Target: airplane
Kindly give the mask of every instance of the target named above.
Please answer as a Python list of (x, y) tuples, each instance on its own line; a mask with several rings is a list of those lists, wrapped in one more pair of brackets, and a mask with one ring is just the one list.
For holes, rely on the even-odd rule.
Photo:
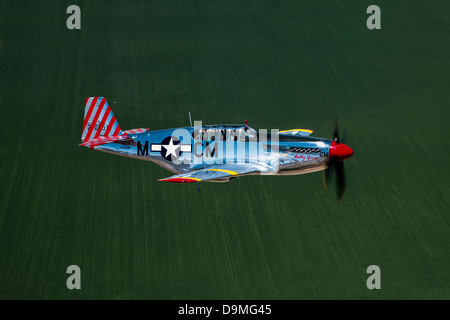
[(141, 128), (122, 130), (105, 97), (90, 97), (86, 99), (81, 145), (95, 150), (153, 162), (173, 173), (173, 176), (163, 178), (157, 181), (180, 183), (197, 183), (197, 189), (201, 190), (199, 182), (226, 182), (242, 176), (257, 175), (293, 175), (304, 174), (324, 170), (324, 184), (326, 188), (331, 175), (336, 175), (338, 201), (342, 199), (346, 188), (343, 161), (353, 156), (353, 150), (340, 141), (336, 123), (332, 140), (310, 136), (313, 131), (308, 129), (273, 130), (269, 133), (265, 130), (257, 131), (249, 126), (247, 120), (242, 124), (203, 125), (200, 121), (185, 127), (151, 131), (147, 128)]

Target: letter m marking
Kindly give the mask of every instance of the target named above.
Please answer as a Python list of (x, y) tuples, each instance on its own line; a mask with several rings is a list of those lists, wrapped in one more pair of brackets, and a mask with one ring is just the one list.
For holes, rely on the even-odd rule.
[(138, 141), (137, 150), (137, 155), (140, 156), (138, 155), (143, 155), (148, 156), (148, 142), (147, 140), (144, 146), (144, 148), (143, 149), (140, 141)]

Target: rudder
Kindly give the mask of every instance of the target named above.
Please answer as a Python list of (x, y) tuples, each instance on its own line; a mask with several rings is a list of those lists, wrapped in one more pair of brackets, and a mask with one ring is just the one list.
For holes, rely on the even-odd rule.
[(115, 117), (108, 103), (104, 97), (90, 97), (86, 99), (82, 136), (82, 141), (83, 143), (97, 138), (103, 136), (113, 136), (122, 135), (123, 133), (118, 122)]

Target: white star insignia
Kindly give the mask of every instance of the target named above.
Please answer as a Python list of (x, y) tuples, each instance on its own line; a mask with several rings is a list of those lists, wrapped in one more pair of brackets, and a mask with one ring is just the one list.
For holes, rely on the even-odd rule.
[(176, 158), (177, 156), (177, 149), (181, 146), (177, 145), (175, 145), (173, 144), (173, 140), (171, 137), (169, 144), (167, 145), (163, 145), (163, 146), (166, 150), (166, 158), (169, 154)]

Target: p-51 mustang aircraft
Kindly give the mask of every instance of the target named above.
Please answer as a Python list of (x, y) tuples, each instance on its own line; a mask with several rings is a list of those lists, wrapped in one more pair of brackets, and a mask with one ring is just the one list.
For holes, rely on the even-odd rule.
[(188, 127), (151, 131), (147, 127), (122, 131), (106, 99), (102, 97), (91, 97), (86, 99), (81, 145), (97, 150), (134, 158), (151, 161), (176, 174), (158, 181), (181, 183), (204, 182), (227, 182), (237, 177), (249, 175), (296, 175), (324, 170), (324, 181), (325, 185), (331, 174), (336, 173), (338, 199), (342, 199), (346, 186), (342, 161), (352, 156), (353, 152), (351, 148), (340, 142), (336, 125), (333, 140), (309, 136), (313, 131), (305, 129), (296, 129), (267, 132), (263, 130), (258, 132), (247, 124), (237, 125), (203, 125), (195, 123)]

